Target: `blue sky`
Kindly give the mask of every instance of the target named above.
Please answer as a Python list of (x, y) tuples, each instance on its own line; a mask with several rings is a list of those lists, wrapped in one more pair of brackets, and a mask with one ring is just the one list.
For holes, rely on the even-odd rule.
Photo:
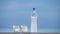
[(31, 22), (31, 14), (33, 10), (32, 10), (35, 6), (36, 10), (36, 11), (38, 15), (38, 29), (56, 29), (60, 30), (60, 0), (0, 0), (0, 29), (11, 28), (12, 28), (13, 24), (20, 25), (20, 26), (23, 25), (27, 25), (30, 30)]

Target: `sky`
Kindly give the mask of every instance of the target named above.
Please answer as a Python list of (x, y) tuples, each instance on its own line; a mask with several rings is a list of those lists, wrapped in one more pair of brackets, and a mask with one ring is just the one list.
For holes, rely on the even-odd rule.
[(2, 29), (1, 32), (3, 29), (7, 29), (8, 28), (9, 29), (10, 27), (11, 29), (14, 24), (17, 25), (21, 26), (22, 25), (27, 25), (29, 30), (31, 26), (31, 15), (34, 7), (35, 9), (36, 7), (36, 11), (38, 15), (37, 14), (38, 17), (37, 22), (38, 26), (37, 24), (38, 28), (38, 30), (39, 30), (43, 31), (41, 29), (45, 30), (43, 29), (47, 30), (46, 29), (50, 30), (51, 29), (55, 29), (60, 30), (60, 0), (0, 0), (0, 29)]

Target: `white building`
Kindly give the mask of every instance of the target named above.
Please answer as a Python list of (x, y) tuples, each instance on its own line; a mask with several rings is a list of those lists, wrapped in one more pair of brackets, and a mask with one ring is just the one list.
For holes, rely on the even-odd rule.
[(37, 32), (37, 14), (35, 10), (35, 8), (33, 8), (33, 11), (31, 17), (31, 32)]
[(13, 25), (13, 28), (14, 32), (20, 32), (20, 28), (19, 25)]

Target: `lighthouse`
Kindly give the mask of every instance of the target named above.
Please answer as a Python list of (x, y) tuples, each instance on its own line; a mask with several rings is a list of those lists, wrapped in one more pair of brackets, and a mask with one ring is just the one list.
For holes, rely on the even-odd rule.
[(31, 32), (37, 32), (37, 14), (35, 10), (35, 9), (34, 7), (32, 12), (31, 19)]

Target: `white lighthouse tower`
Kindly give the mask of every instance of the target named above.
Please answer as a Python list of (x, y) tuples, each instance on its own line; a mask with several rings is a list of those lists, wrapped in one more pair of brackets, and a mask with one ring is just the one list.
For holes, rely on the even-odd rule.
[(35, 8), (33, 8), (33, 11), (31, 17), (31, 32), (37, 32), (37, 14), (35, 10)]

